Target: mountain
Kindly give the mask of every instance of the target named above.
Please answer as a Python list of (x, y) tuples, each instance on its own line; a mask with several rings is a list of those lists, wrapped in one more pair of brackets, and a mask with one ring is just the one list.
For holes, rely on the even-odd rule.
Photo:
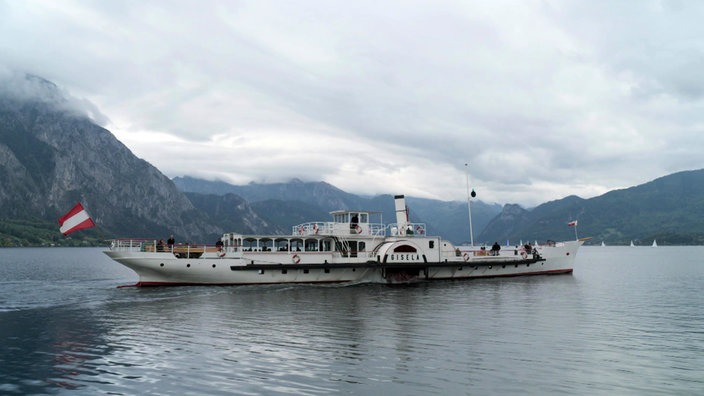
[[(308, 221), (326, 221), (330, 219), (329, 212), (336, 210), (362, 210), (380, 212), (384, 223), (395, 223), (395, 212), (393, 195), (383, 195), (367, 198), (345, 192), (325, 182), (304, 182), (295, 179), (288, 183), (233, 185), (220, 181), (210, 181), (189, 177), (175, 177), (173, 182), (190, 197), (194, 194), (207, 194), (220, 195), (233, 193), (244, 198), (271, 225), (288, 233), (293, 225)], [(456, 243), (468, 243), (470, 239), (467, 202), (450, 202), (410, 197), (406, 198), (412, 222), (425, 222), (429, 232), (434, 235), (439, 235)], [(498, 204), (490, 205), (476, 200), (472, 204), (474, 233), (478, 234), (488, 222), (502, 210)], [(204, 209), (196, 203), (197, 208)]]
[[(469, 217), (467, 202), (453, 201), (445, 201), (407, 197), (407, 203), (412, 212), (416, 213), (419, 218), (426, 222), (430, 233), (442, 236), (457, 244), (469, 244), (470, 240)], [(473, 200), (471, 204), (472, 218), (472, 232), (476, 243), (477, 237), (487, 225), (502, 209), (499, 204), (488, 204), (478, 200)]]
[(81, 233), (98, 239), (113, 236), (164, 237), (172, 233), (181, 238), (198, 238), (221, 233), (220, 229), (209, 224), (184, 194), (177, 189), (174, 183), (149, 163), (136, 157), (107, 130), (97, 125), (88, 112), (78, 106), (79, 102), (60, 90), (55, 84), (36, 76), (21, 74), (14, 74), (0, 82), (0, 224), (0, 238), (12, 245), (13, 231), (30, 223), (42, 230), (48, 224), (53, 224), (55, 241), (60, 242), (65, 240), (58, 232), (57, 219), (78, 201), (82, 202), (98, 226)]
[(594, 198), (584, 199), (574, 196), (542, 204), (530, 211), (511, 205), (505, 205), (501, 214), (489, 223), (480, 236), (481, 241), (527, 240), (565, 239), (574, 237), (574, 229), (566, 224), (572, 220), (578, 220), (578, 236), (592, 236), (592, 243), (628, 244), (631, 240), (649, 245), (655, 239), (661, 244), (704, 244), (704, 222), (700, 221), (704, 213), (704, 170), (693, 170), (671, 174), (641, 185), (619, 190), (615, 190)]
[[(260, 234), (265, 233), (280, 232), (281, 230), (276, 223), (271, 222), (257, 213), (266, 213), (266, 209), (256, 208), (251, 205), (241, 197), (231, 193), (222, 195), (208, 194), (202, 194), (189, 192), (185, 194), (195, 207), (207, 216), (210, 222), (226, 232), (253, 233)], [(220, 237), (222, 235), (214, 235), (213, 239)]]
[(223, 195), (229, 193), (235, 194), (250, 202), (255, 202), (268, 200), (291, 201), (298, 201), (317, 206), (327, 212), (335, 210), (352, 209), (364, 209), (365, 200), (353, 194), (347, 193), (325, 182), (303, 182), (297, 179), (284, 183), (278, 183), (264, 184), (252, 183), (245, 185), (234, 185), (219, 181), (208, 181), (191, 177), (175, 177), (172, 182), (182, 191), (208, 194)]

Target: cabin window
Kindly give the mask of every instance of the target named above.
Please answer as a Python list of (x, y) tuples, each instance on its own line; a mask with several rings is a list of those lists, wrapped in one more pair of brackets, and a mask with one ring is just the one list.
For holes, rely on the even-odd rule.
[(365, 251), (366, 247), (365, 242), (359, 242), (358, 245), (358, 251)]
[(335, 222), (340, 223), (348, 223), (348, 213), (338, 213), (340, 214), (335, 214), (333, 218)]
[(277, 251), (283, 252), (288, 251), (288, 240), (286, 239), (277, 239), (275, 243), (275, 247)]
[(291, 247), (290, 251), (302, 251), (304, 246), (303, 244), (303, 240), (299, 239), (292, 239), (291, 242), (290, 247)]
[(362, 223), (368, 223), (368, 214), (366, 213), (360, 213), (359, 218), (359, 222)]
[(259, 247), (261, 251), (271, 251), (273, 247), (273, 242), (271, 239), (267, 238), (262, 238), (264, 239), (259, 240)]
[(432, 241), (429, 241), (429, 248), (432, 249), (434, 248), (434, 241), (430, 240)]
[(251, 238), (247, 238), (243, 240), (243, 250), (246, 251), (256, 251), (258, 248), (258, 241), (255, 239)]
[(318, 240), (314, 239), (307, 239), (305, 245), (305, 250), (308, 251), (318, 251)]
[(331, 251), (331, 240), (323, 240), (321, 241), (320, 242), (320, 251)]

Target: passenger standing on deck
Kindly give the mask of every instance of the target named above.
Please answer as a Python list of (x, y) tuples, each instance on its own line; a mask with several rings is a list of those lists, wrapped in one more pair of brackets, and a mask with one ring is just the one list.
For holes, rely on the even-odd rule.
[(501, 248), (497, 241), (495, 242), (492, 247), (491, 250), (491, 255), (494, 256), (498, 256)]
[(174, 248), (173, 247), (175, 243), (174, 236), (172, 235), (170, 235), (169, 239), (167, 241), (167, 245), (170, 250)]

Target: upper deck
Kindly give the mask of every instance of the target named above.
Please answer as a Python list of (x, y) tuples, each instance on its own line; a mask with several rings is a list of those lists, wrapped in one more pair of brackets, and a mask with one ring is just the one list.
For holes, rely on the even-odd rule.
[[(381, 220), (381, 212), (349, 211), (335, 211), (331, 213), (333, 220), (328, 222), (308, 222), (299, 224), (292, 227), (291, 235), (296, 236), (308, 236), (313, 235), (336, 236), (346, 238), (352, 236), (365, 236), (376, 237), (406, 235), (410, 236), (417, 235), (421, 236), (425, 235), (426, 227), (424, 223), (407, 223), (403, 225), (393, 224), (385, 225)], [(379, 218), (379, 222), (374, 222), (370, 221), (375, 214)]]

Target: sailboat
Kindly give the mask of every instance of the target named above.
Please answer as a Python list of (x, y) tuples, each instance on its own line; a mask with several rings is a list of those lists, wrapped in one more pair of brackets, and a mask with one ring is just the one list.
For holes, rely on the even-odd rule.
[(632, 240), (631, 239), (630, 246), (631, 247), (635, 247), (635, 246)]
[(604, 242), (602, 240), (601, 246), (604, 247), (606, 246)]
[(658, 246), (656, 240), (654, 240), (652, 244), (652, 247), (657, 247)]

